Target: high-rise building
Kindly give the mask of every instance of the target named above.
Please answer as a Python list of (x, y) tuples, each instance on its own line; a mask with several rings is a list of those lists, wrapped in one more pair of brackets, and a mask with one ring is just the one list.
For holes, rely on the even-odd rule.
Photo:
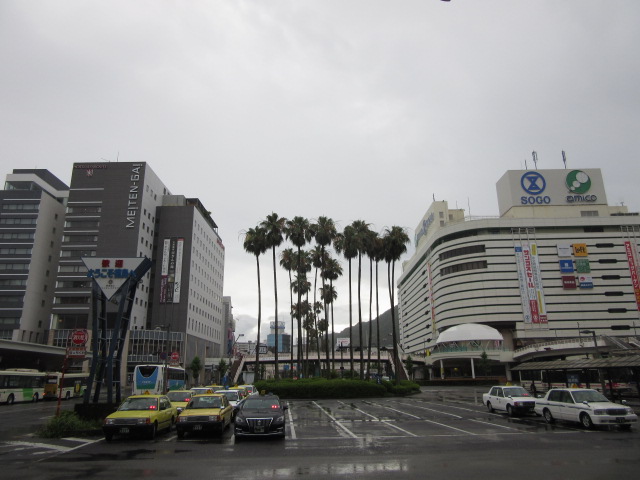
[[(172, 195), (147, 163), (74, 163), (61, 248), (51, 325), (54, 345), (65, 346), (71, 330), (79, 328), (93, 329), (90, 317), (91, 283), (82, 257), (115, 258), (147, 257), (153, 261), (153, 266), (138, 285), (129, 322), (129, 340), (122, 359), (127, 358), (129, 374), (135, 364), (167, 361), (168, 354), (178, 352), (181, 365), (186, 366), (197, 354), (203, 361), (207, 356), (220, 355), (224, 341), (222, 297), (224, 262), (224, 247), (212, 217), (199, 200)], [(112, 329), (117, 317), (117, 306), (107, 302), (107, 327)]]
[(435, 363), (443, 374), (473, 373), (473, 359), (486, 352), (491, 360), (505, 366), (537, 356), (557, 357), (566, 354), (567, 340), (584, 338), (584, 329), (603, 338), (627, 337), (639, 327), (640, 289), (638, 280), (640, 217), (624, 206), (608, 205), (601, 171), (597, 169), (573, 170), (508, 171), (497, 183), (499, 217), (465, 217), (462, 210), (448, 208), (447, 202), (433, 202), (415, 230), (415, 254), (405, 263), (398, 284), (401, 346), (407, 354), (429, 354), (427, 363)]
[[(49, 328), (49, 318), (52, 304), (67, 197), (70, 188), (46, 169), (14, 169), (12, 174), (7, 175), (4, 188), (0, 193), (0, 338), (17, 342), (46, 343), (46, 335)], [(15, 366), (32, 366), (23, 364)]]

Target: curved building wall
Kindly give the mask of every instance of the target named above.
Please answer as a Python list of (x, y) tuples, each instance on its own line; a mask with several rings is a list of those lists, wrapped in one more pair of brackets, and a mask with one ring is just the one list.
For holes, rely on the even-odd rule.
[[(640, 218), (636, 216), (553, 218), (499, 218), (464, 221), (441, 228), (422, 244), (412, 259), (404, 264), (404, 270), (399, 280), (400, 334), (403, 350), (408, 353), (422, 353), (434, 345), (439, 333), (452, 326), (468, 323), (481, 323), (497, 328), (512, 345), (504, 345), (511, 349), (540, 341), (578, 336), (579, 329), (593, 329), (600, 335), (614, 335), (622, 333), (611, 326), (640, 327), (636, 297), (624, 242), (629, 242), (637, 258)], [(523, 301), (515, 247), (533, 244), (537, 246), (542, 304), (546, 314), (546, 321), (533, 322), (525, 319), (527, 308)], [(591, 272), (592, 286), (579, 287), (579, 273), (561, 273), (560, 260), (570, 260), (575, 266), (576, 256), (560, 257), (558, 246), (577, 245), (586, 245), (586, 256)], [(563, 275), (576, 278), (576, 288), (563, 284)]]

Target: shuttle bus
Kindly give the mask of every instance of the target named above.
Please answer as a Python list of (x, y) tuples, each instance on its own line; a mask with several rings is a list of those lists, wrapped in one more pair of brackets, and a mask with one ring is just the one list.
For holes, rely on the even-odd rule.
[(44, 396), (44, 390), (45, 380), (47, 373), (29, 369), (14, 369), (10, 370), (0, 370), (0, 403), (4, 403), (10, 405), (16, 402), (24, 402), (31, 401), (36, 402)]
[[(154, 394), (163, 394), (170, 390), (179, 390), (185, 388), (185, 371), (182, 367), (159, 365), (138, 365), (134, 368), (132, 394), (134, 395), (147, 393)], [(165, 377), (167, 381), (167, 385), (165, 387)]]
[(60, 391), (60, 386), (61, 378), (63, 383), (62, 388), (61, 398), (68, 400), (74, 397), (78, 397), (82, 396), (86, 388), (89, 375), (88, 373), (65, 373), (63, 380), (60, 372), (47, 373), (44, 386), (44, 399), (57, 399)]

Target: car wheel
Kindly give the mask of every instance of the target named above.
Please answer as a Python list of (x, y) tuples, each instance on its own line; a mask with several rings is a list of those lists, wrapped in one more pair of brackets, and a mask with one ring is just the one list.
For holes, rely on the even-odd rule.
[(107, 442), (111, 442), (113, 438), (113, 433), (105, 433), (105, 439)]
[(593, 422), (589, 415), (586, 413), (582, 413), (580, 417), (581, 424), (582, 424), (584, 428), (588, 429), (592, 429), (594, 426)]
[(509, 417), (513, 417), (515, 415), (514, 410), (512, 406), (508, 404), (506, 410)]
[(156, 423), (153, 424), (151, 429), (149, 433), (149, 439), (151, 440), (155, 439), (155, 438), (157, 431), (158, 426), (156, 421)]
[(37, 403), (39, 399), (39, 397), (38, 393), (35, 393), (32, 397), (32, 402)]
[(491, 402), (487, 402), (487, 404), (486, 405), (489, 412), (492, 413), (495, 411), (491, 404)]
[(170, 432), (172, 428), (175, 424), (176, 420), (175, 417), (172, 416), (171, 419), (169, 426), (167, 430), (169, 432)]
[(12, 405), (14, 402), (15, 401), (14, 396), (13, 394), (10, 394), (7, 399), (6, 402), (7, 405)]
[(71, 396), (70, 392), (68, 391), (66, 394), (65, 398), (66, 400), (70, 400)]
[(550, 411), (550, 410), (545, 408), (543, 412), (543, 416), (545, 420), (548, 424), (553, 424), (555, 421)]

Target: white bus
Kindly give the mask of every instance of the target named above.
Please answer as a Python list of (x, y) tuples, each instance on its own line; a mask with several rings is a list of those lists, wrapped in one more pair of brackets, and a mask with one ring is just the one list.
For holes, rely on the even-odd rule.
[(82, 396), (86, 388), (89, 375), (88, 373), (65, 373), (63, 380), (61, 372), (53, 372), (46, 375), (44, 387), (44, 394), (43, 398), (48, 400), (53, 399), (57, 399), (60, 391), (60, 381), (63, 381), (61, 397), (63, 399), (69, 400), (70, 398)]
[[(180, 390), (185, 388), (185, 371), (182, 367), (159, 365), (138, 365), (134, 368), (132, 394), (135, 395), (148, 393), (151, 394), (163, 394), (170, 390)], [(167, 384), (165, 387), (165, 375), (167, 380)]]
[(4, 403), (10, 405), (16, 402), (20, 402), (31, 401), (36, 402), (44, 397), (44, 386), (47, 373), (29, 369), (13, 369), (11, 370), (0, 370), (0, 403)]

